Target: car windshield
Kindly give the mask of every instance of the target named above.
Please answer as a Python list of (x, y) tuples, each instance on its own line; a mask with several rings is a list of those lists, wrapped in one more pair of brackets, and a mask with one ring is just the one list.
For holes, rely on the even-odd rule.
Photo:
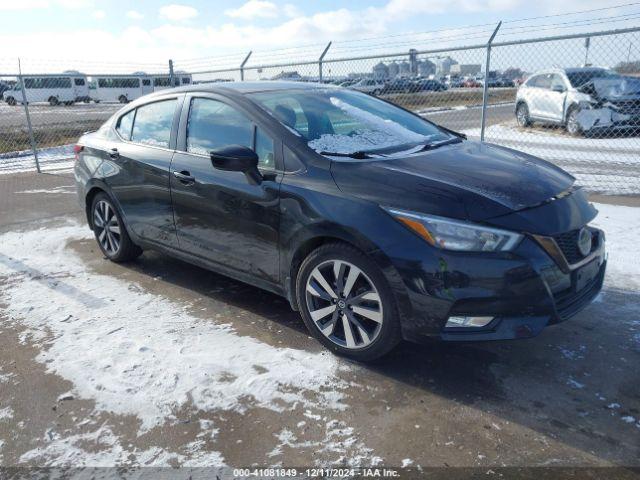
[(386, 154), (419, 145), (437, 143), (453, 138), (450, 134), (430, 123), (397, 107), (362, 93), (334, 88), (320, 89), (313, 89), (260, 92), (248, 95), (287, 127), (299, 136), (307, 140), (309, 147), (320, 153), (333, 153), (348, 155), (358, 152), (374, 153), (381, 150)]
[(597, 70), (590, 70), (567, 72), (567, 76), (572, 86), (576, 88), (581, 86), (595, 78), (609, 78), (619, 76), (614, 72), (609, 70), (603, 69), (599, 69)]

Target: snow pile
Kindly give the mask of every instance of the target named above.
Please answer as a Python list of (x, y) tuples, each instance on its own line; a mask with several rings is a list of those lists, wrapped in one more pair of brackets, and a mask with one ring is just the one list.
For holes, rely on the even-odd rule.
[(336, 358), (327, 352), (313, 353), (285, 348), (276, 348), (250, 338), (236, 335), (230, 327), (199, 319), (186, 312), (185, 306), (143, 291), (139, 287), (111, 277), (90, 272), (79, 258), (66, 247), (68, 241), (92, 238), (87, 227), (74, 224), (57, 228), (20, 233), (12, 232), (0, 236), (0, 275), (8, 279), (0, 288), (0, 299), (7, 307), (7, 318), (12, 318), (28, 327), (31, 339), (42, 342), (44, 348), (37, 358), (48, 370), (73, 383), (76, 397), (95, 401), (95, 409), (125, 415), (134, 415), (140, 420), (140, 433), (176, 419), (173, 413), (186, 406), (205, 411), (220, 410), (244, 411), (249, 407), (257, 406), (277, 411), (285, 411), (298, 404), (313, 408), (342, 408), (340, 389), (345, 386), (336, 376), (338, 367)]

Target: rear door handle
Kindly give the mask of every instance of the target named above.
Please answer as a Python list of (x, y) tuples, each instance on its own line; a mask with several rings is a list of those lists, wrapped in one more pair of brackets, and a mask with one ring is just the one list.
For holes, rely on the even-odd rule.
[(117, 148), (112, 148), (109, 152), (109, 157), (113, 159), (119, 159), (120, 157), (120, 155)]
[(195, 182), (195, 178), (189, 174), (191, 173), (187, 171), (182, 171), (180, 172), (174, 171), (173, 174), (180, 182), (186, 185), (189, 185), (194, 183)]

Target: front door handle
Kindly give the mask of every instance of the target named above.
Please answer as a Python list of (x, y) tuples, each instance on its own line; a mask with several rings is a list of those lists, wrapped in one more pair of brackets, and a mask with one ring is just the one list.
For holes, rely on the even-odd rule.
[(118, 159), (121, 157), (117, 148), (112, 148), (109, 152), (109, 157), (113, 159)]
[(173, 174), (180, 182), (186, 185), (189, 185), (194, 183), (195, 182), (195, 178), (189, 174), (191, 173), (187, 171), (180, 171), (182, 172), (174, 171)]

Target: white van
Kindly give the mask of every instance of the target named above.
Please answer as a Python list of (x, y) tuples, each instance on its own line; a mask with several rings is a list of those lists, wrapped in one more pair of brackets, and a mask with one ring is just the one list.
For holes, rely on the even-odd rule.
[(152, 78), (140, 75), (124, 75), (122, 76), (106, 76), (93, 78), (95, 85), (95, 89), (92, 93), (92, 98), (96, 103), (103, 102), (112, 102), (127, 103), (149, 93), (153, 92)]
[[(154, 91), (157, 91), (169, 88), (171, 88), (170, 75), (163, 75), (161, 76), (153, 76), (153, 81)], [(184, 72), (175, 72), (174, 75), (174, 86), (177, 87), (186, 85), (190, 85), (192, 82), (192, 75)]]
[(62, 103), (69, 106), (75, 102), (89, 102), (89, 89), (86, 76), (79, 74), (67, 75), (63, 74), (61, 75), (26, 75), (22, 77), (22, 82), (18, 82), (12, 89), (6, 90), (3, 94), (3, 99), (10, 105), (14, 105), (23, 101), (21, 89), (24, 84), (26, 98), (28, 103), (47, 102), (53, 106)]

